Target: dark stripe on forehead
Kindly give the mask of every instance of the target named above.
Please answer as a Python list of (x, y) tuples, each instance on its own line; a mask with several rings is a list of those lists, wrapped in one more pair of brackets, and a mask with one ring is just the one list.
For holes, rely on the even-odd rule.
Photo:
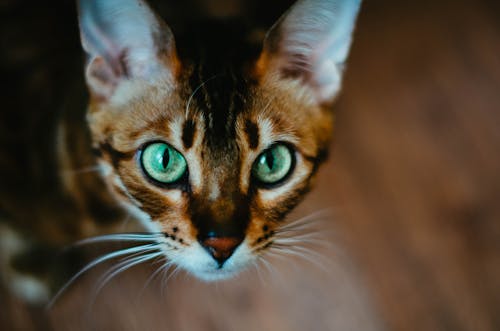
[[(202, 62), (197, 64), (197, 69), (198, 73), (193, 73), (190, 81), (192, 90), (199, 89), (193, 96), (196, 109), (202, 114), (205, 124), (205, 130), (204, 134), (207, 142), (214, 147), (221, 147), (234, 140), (236, 131), (235, 126), (237, 114), (243, 110), (244, 100), (244, 87), (245, 83), (241, 75), (233, 72), (233, 68), (211, 60), (213, 62)], [(224, 71), (218, 73), (214, 73), (219, 67)]]
[(249, 146), (251, 149), (255, 149), (258, 147), (259, 143), (259, 139), (260, 139), (258, 126), (253, 122), (249, 120), (248, 119), (245, 123), (245, 131), (247, 138)]
[(249, 65), (257, 56), (261, 47), (247, 43), (246, 27), (239, 21), (220, 21), (218, 22), (204, 22), (200, 25), (191, 25), (190, 29), (178, 39), (178, 48), (181, 59), (188, 62), (192, 69), (189, 78), (189, 87), (190, 93), (196, 91), (191, 98), (190, 111), (200, 112), (205, 122), (204, 136), (206, 143), (212, 147), (219, 149), (235, 143), (236, 130), (235, 125), (238, 113), (244, 110), (244, 106), (248, 93), (248, 85), (245, 73)]
[(188, 120), (184, 123), (182, 133), (182, 139), (184, 146), (185, 150), (191, 148), (193, 144), (194, 138), (196, 132), (196, 128), (195, 124), (193, 120)]

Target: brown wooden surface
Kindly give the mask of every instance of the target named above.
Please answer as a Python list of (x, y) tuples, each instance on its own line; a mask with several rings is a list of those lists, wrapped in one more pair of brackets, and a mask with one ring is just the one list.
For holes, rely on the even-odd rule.
[[(320, 250), (329, 262), (322, 262), (323, 268), (296, 260), (285, 260), (275, 265), (275, 273), (262, 269), (259, 276), (254, 270), (227, 284), (206, 285), (184, 276), (172, 277), (164, 287), (159, 278), (141, 291), (153, 268), (146, 266), (137, 268), (118, 277), (102, 290), (93, 303), (92, 287), (105, 269), (98, 269), (69, 290), (49, 315), (55, 330), (409, 330), (491, 331), (500, 329), (500, 122), (500, 10), (496, 1), (426, 1), (366, 1), (362, 10), (342, 95), (337, 105), (337, 132), (331, 160), (321, 171), (318, 186), (292, 218), (328, 207), (333, 208), (333, 215), (321, 225), (334, 248)], [(25, 308), (1, 292), (0, 330), (24, 330), (43, 325), (38, 311)]]

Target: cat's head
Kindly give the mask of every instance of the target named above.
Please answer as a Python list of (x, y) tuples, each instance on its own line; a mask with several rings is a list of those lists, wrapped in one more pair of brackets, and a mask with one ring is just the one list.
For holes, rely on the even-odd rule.
[(203, 33), (175, 42), (174, 35), (143, 0), (80, 0), (79, 9), (82, 44), (88, 56), (85, 72), (91, 98), (87, 118), (104, 177), (114, 195), (153, 232), (165, 234), (159, 240), (168, 259), (200, 278), (208, 280), (229, 277), (254, 262), (273, 242), (285, 216), (309, 190), (318, 167), (325, 157), (332, 129), (333, 116), (331, 105), (340, 88), (341, 79), (360, 0), (300, 0), (268, 31), (257, 52), (244, 44), (245, 37), (223, 27), (205, 38)]

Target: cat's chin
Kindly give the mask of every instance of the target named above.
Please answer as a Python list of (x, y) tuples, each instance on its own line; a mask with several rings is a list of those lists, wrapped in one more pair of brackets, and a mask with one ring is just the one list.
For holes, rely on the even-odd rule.
[(221, 269), (217, 269), (219, 270), (205, 271), (198, 271), (194, 272), (190, 271), (191, 274), (198, 279), (205, 282), (214, 282), (226, 280), (234, 277), (239, 274), (242, 270), (236, 271), (229, 271)]

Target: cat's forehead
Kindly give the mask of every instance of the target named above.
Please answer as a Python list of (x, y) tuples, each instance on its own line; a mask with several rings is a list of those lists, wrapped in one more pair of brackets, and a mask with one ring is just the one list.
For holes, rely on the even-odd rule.
[[(238, 22), (212, 22), (198, 26), (194, 25), (190, 30), (182, 34), (178, 34), (177, 48), (184, 72), (181, 78), (181, 98), (186, 104), (186, 118), (195, 121), (202, 121), (206, 145), (216, 148), (231, 148), (237, 134), (236, 124), (239, 118), (244, 117), (252, 112), (251, 102), (254, 97), (253, 92), (257, 84), (248, 70), (256, 60), (261, 48), (259, 44), (248, 42), (245, 36), (250, 32)], [(187, 123), (188, 128), (192, 124)]]
[(274, 142), (282, 140), (294, 144), (299, 143), (300, 129), (308, 126), (294, 117), (305, 114), (290, 114), (289, 109), (299, 107), (294, 101), (286, 100), (277, 93), (270, 92), (238, 68), (221, 72), (217, 74), (203, 72), (203, 64), (198, 64), (190, 75), (187, 86), (190, 95), (185, 95), (182, 99), (186, 100), (186, 107), (178, 124), (182, 123), (182, 138), (184, 147), (188, 148), (193, 144), (196, 128), (200, 128), (203, 136), (201, 143), (212, 155), (221, 153), (227, 158), (246, 150), (255, 151), (261, 150)]
[(190, 74), (186, 84), (189, 95), (186, 102), (186, 114), (188, 119), (202, 119), (207, 142), (215, 146), (221, 146), (226, 145), (226, 142), (234, 140), (236, 133), (235, 125), (238, 117), (250, 111), (248, 104), (251, 95), (249, 82), (244, 78), (242, 74), (229, 67), (220, 72), (208, 71), (204, 70), (204, 63), (198, 63), (193, 69)]

